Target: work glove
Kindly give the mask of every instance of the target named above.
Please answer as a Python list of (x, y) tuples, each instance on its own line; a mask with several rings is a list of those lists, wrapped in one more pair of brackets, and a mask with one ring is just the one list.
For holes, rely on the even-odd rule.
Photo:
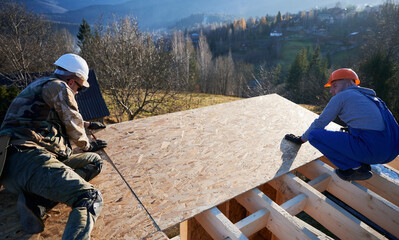
[(294, 143), (300, 145), (304, 143), (301, 138), (300, 136), (296, 136), (293, 134), (286, 134), (285, 137), (285, 139)]
[(89, 129), (102, 129), (107, 127), (102, 123), (100, 122), (90, 122), (88, 128)]
[(107, 142), (104, 140), (97, 140), (95, 141), (94, 141), (90, 143), (90, 148), (86, 151), (89, 152), (95, 152), (104, 148), (107, 146)]

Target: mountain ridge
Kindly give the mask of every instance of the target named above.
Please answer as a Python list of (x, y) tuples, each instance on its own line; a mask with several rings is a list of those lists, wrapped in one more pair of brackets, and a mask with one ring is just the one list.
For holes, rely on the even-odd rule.
[[(50, 20), (73, 23), (81, 23), (83, 18), (90, 24), (94, 24), (99, 20), (101, 15), (103, 20), (111, 20), (115, 17), (122, 17), (128, 15), (136, 17), (141, 28), (150, 29), (164, 28), (180, 20), (188, 17), (193, 14), (202, 13), (210, 13), (230, 15), (238, 18), (259, 17), (269, 15), (275, 15), (280, 11), (283, 15), (287, 12), (293, 13), (310, 10), (316, 8), (333, 7), (337, 4), (335, 0), (325, 0), (320, 6), (320, 1), (314, 0), (303, 0), (299, 2), (295, 0), (289, 0), (268, 2), (261, 0), (251, 0), (250, 2), (245, 0), (220, 0), (216, 1), (212, 0), (193, 0), (189, 1), (179, 0), (99, 0), (88, 0), (84, 1), (78, 0), (61, 1), (53, 0), (21, 0), (29, 8), (35, 10), (41, 7), (41, 13), (45, 14)], [(383, 4), (382, 0), (353, 0), (347, 3), (341, 2), (341, 6), (354, 5), (361, 5), (366, 3), (375, 4)]]

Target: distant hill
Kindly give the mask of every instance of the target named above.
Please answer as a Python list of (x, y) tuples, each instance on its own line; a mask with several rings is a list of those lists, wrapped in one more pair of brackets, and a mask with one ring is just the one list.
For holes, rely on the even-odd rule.
[(175, 29), (182, 30), (189, 29), (195, 27), (216, 23), (220, 23), (231, 22), (235, 19), (235, 17), (231, 15), (215, 14), (197, 13), (199, 14), (193, 14), (185, 18), (179, 20), (170, 26), (169, 25), (169, 29)]
[[(188, 17), (193, 14), (202, 13), (208, 14), (212, 13), (235, 16), (238, 18), (259, 17), (269, 15), (275, 15), (279, 10), (283, 15), (287, 12), (294, 13), (305, 10), (310, 10), (315, 8), (332, 7), (337, 4), (337, 0), (326, 0), (322, 1), (314, 0), (304, 0), (300, 1), (294, 0), (269, 1), (259, 0), (187, 0), (132, 0), (128, 1), (124, 0), (69, 0), (65, 1), (53, 0), (21, 0), (20, 2), (24, 3), (31, 9), (38, 12), (47, 14), (49, 18), (56, 21), (72, 23), (80, 23), (84, 17), (90, 24), (97, 22), (101, 16), (104, 21), (111, 19), (115, 16), (121, 16), (130, 15), (136, 17), (141, 28), (146, 29), (157, 29), (167, 27), (180, 20)], [(382, 4), (384, 0), (345, 0), (338, 3), (344, 7), (349, 4), (353, 5), (376, 4)]]

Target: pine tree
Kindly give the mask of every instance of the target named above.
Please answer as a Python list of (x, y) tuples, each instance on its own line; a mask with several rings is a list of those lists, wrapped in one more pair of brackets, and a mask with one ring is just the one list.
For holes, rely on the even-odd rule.
[(282, 23), (283, 18), (282, 20), (282, 16), (279, 10), (278, 13), (275, 18), (274, 23), (279, 24), (281, 21)]
[(308, 70), (309, 62), (307, 56), (307, 52), (306, 48), (302, 48), (302, 49), (296, 56), (290, 68), (286, 82), (287, 91), (290, 92), (290, 97), (293, 101), (298, 102), (302, 102), (303, 100), (304, 86), (304, 77)]
[(78, 41), (77, 46), (78, 44), (79, 48), (83, 49), (84, 47), (85, 42), (91, 38), (92, 37), (91, 28), (90, 26), (85, 19), (83, 19), (81, 25), (80, 23), (79, 31), (77, 35)]
[(306, 75), (306, 79), (307, 83), (305, 84), (304, 95), (304, 100), (303, 98), (304, 103), (313, 104), (319, 104), (327, 99), (324, 95), (324, 85), (328, 77), (327, 61), (323, 61), (323, 58), (320, 52), (320, 47), (318, 46), (309, 54), (310, 56), (309, 67)]

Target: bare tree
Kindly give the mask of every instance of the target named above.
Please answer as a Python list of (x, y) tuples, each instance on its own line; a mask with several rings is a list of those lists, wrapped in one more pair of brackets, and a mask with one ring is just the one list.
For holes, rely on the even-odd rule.
[(252, 78), (254, 75), (254, 68), (252, 64), (248, 64), (243, 62), (237, 62), (235, 66), (236, 70), (235, 79), (235, 86), (234, 84), (236, 96), (241, 97), (248, 97), (249, 95), (247, 94), (248, 90), (248, 83)]
[(275, 93), (279, 94), (283, 94), (284, 89), (284, 85), (278, 83), (279, 73), (280, 75), (280, 69), (277, 67), (267, 67), (261, 66), (260, 69), (258, 76), (253, 75), (253, 80), (251, 81), (247, 84), (247, 88), (246, 95), (249, 97), (257, 96)]
[(212, 60), (212, 54), (209, 48), (205, 35), (203, 35), (202, 30), (199, 37), (199, 39), (197, 51), (197, 59), (199, 67), (199, 70), (201, 82), (200, 87), (201, 91), (205, 93), (208, 92), (209, 85), (210, 79), (210, 73), (211, 75), (213, 65)]
[(172, 50), (174, 74), (175, 81), (178, 83), (179, 89), (185, 89), (189, 88), (190, 57), (190, 53), (186, 48), (186, 42), (184, 36), (184, 34), (180, 31), (175, 31), (172, 38)]
[(73, 51), (73, 37), (65, 30), (59, 32), (55, 31), (51, 28), (50, 23), (41, 16), (26, 10), (25, 7), (15, 2), (4, 0), (0, 0), (0, 74), (4, 76), (10, 74), (17, 75), (19, 85), (26, 86), (31, 80), (29, 73), (36, 72), (43, 72), (52, 70), (53, 66), (52, 64), (61, 54)]
[(82, 52), (89, 63), (97, 72), (101, 86), (110, 93), (117, 109), (119, 115), (118, 120), (121, 121), (122, 114), (127, 113), (129, 120), (133, 120), (140, 113), (146, 112), (150, 113), (155, 111), (168, 99), (172, 99), (174, 92), (171, 90), (175, 87), (171, 77), (171, 65), (172, 59), (169, 53), (165, 51), (164, 43), (161, 38), (156, 44), (149, 34), (141, 32), (138, 27), (137, 22), (133, 17), (126, 17), (122, 19), (116, 19), (103, 28), (98, 24), (95, 30), (95, 36), (85, 43), (82, 49)]
[(234, 67), (234, 62), (232, 58), (231, 51), (230, 51), (228, 56), (220, 56), (216, 58), (215, 63), (215, 68), (212, 76), (211, 93), (227, 95), (233, 95), (235, 70)]

